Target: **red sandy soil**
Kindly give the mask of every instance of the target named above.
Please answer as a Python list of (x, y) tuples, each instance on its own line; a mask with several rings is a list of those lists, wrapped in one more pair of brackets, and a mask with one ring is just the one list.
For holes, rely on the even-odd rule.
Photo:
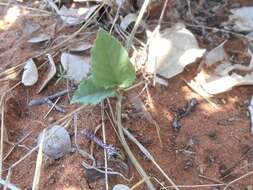
[[(228, 182), (241, 176), (248, 172), (253, 170), (253, 138), (250, 134), (249, 128), (250, 124), (247, 114), (247, 107), (253, 91), (253, 87), (249, 86), (235, 88), (228, 92), (211, 98), (220, 108), (214, 108), (201, 97), (188, 88), (183, 79), (190, 80), (195, 76), (198, 64), (188, 68), (181, 74), (169, 80), (168, 87), (158, 85), (149, 88), (150, 96), (144, 91), (141, 98), (160, 127), (163, 147), (160, 147), (155, 128), (144, 118), (139, 117), (134, 114), (135, 110), (126, 97), (123, 106), (123, 112), (128, 118), (123, 120), (123, 125), (128, 128), (135, 136), (152, 154), (158, 163), (177, 185), (195, 185)], [(48, 87), (38, 96), (36, 92), (42, 82), (43, 75), (35, 87), (25, 87), (21, 84), (7, 95), (6, 108), (6, 126), (10, 141), (16, 142), (27, 134), (32, 133), (21, 144), (33, 148), (37, 142), (37, 136), (43, 129), (51, 124), (52, 117), (56, 121), (65, 115), (52, 111), (47, 119), (43, 119), (49, 108), (45, 105), (30, 107), (26, 104), (32, 99), (48, 95), (66, 88), (66, 83), (62, 80), (59, 85), (55, 86), (54, 81), (49, 83)], [(84, 170), (81, 164), (84, 159), (78, 152), (76, 151), (50, 164), (44, 162), (40, 182), (40, 189), (53, 190), (73, 190), (104, 189), (104, 180), (99, 180), (94, 183), (88, 183)], [(35, 54), (38, 48), (27, 44), (22, 37), (23, 24), (29, 21), (39, 23), (43, 31), (48, 31), (56, 19), (52, 18), (48, 19), (23, 17), (7, 29), (0, 30), (0, 66), (3, 70), (22, 63)], [(99, 106), (95, 107), (88, 106), (78, 113), (78, 129), (77, 142), (82, 149), (89, 150), (90, 142), (85, 139), (82, 132), (86, 128), (95, 129), (101, 122)], [(10, 179), (12, 183), (23, 189), (31, 189), (35, 168), (37, 152), (35, 152), (14, 168)], [(184, 108), (186, 104), (191, 98), (196, 98), (199, 104), (191, 114), (180, 121), (182, 128), (178, 133), (173, 131), (171, 125), (174, 115), (174, 111), (179, 108)], [(166, 186), (170, 185), (150, 161), (145, 160), (143, 156), (134, 144), (129, 143), (132, 151), (148, 173)], [(24, 147), (17, 147), (4, 162), (4, 170), (9, 167), (28, 152)], [(106, 127), (107, 141), (117, 147), (121, 146), (114, 134), (110, 122), (106, 120)], [(244, 190), (248, 185), (253, 186), (253, 174), (233, 184), (234, 189)], [(131, 168), (130, 175), (135, 176), (131, 182), (124, 181), (118, 177), (110, 181), (110, 184), (124, 183), (131, 186), (141, 180), (140, 176)], [(60, 104), (69, 112), (75, 109), (77, 105), (69, 105), (67, 97), (60, 100)], [(95, 148), (97, 159), (103, 159), (103, 152), (101, 148)], [(74, 146), (74, 129), (72, 124), (68, 129)], [(235, 39), (234, 43), (229, 44), (228, 49), (238, 48), (239, 41)], [(12, 146), (5, 143), (4, 148), (4, 156)], [(75, 31), (73, 28), (55, 34), (56, 35)], [(222, 179), (222, 174), (230, 170), (228, 178)], [(241, 0), (241, 5), (252, 5), (249, 1)], [(146, 185), (142, 185), (136, 189), (147, 189)], [(212, 189), (211, 187), (205, 188), (187, 188), (190, 189)], [(141, 87), (133, 90), (139, 93), (142, 89)], [(9, 87), (19, 81), (9, 82)], [(43, 67), (40, 73), (44, 73), (47, 69)], [(42, 63), (44, 59), (39, 59), (36, 63)], [(158, 190), (160, 186), (153, 180)], [(204, 175), (209, 180), (199, 176)], [(60, 58), (56, 58), (57, 65)], [(130, 161), (126, 161), (130, 167)], [(97, 134), (101, 136), (101, 131)], [(5, 170), (4, 175), (8, 174)]]

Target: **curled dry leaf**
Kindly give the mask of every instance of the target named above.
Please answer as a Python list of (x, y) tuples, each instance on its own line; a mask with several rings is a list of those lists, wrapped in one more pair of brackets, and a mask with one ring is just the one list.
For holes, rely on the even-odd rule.
[(62, 6), (58, 13), (61, 17), (62, 20), (69, 25), (78, 25), (87, 20), (94, 12), (98, 7), (100, 5), (94, 5), (89, 7), (74, 9), (76, 8), (69, 8), (69, 9), (64, 6)]
[(38, 71), (36, 66), (33, 60), (31, 59), (29, 59), (26, 63), (24, 67), (24, 71), (22, 76), (22, 80), (21, 80), (24, 85), (27, 86), (31, 86), (35, 84), (37, 82), (38, 78)]
[(49, 82), (54, 76), (56, 73), (56, 67), (53, 59), (51, 55), (49, 54), (47, 54), (49, 61), (50, 69), (46, 79), (43, 83), (38, 92), (36, 93), (40, 93), (46, 86)]
[(67, 74), (67, 77), (71, 80), (72, 80), (76, 83), (80, 83), (83, 79), (87, 78), (88, 74), (90, 70), (90, 63), (89, 65), (90, 60), (89, 58), (72, 54), (68, 53), (62, 53), (61, 58), (61, 63), (63, 67)]
[[(253, 85), (253, 60), (251, 57), (251, 63), (247, 66), (239, 64), (231, 64), (227, 59), (225, 53), (224, 47), (224, 43), (223, 43), (217, 47), (213, 50), (211, 50), (212, 54), (207, 53), (208, 59), (205, 58), (206, 62), (208, 60), (210, 64), (211, 62), (212, 67), (212, 71), (210, 68), (207, 73), (206, 71), (202, 71), (198, 73), (194, 80), (194, 82), (196, 82), (201, 86), (204, 91), (210, 94), (217, 94), (231, 90), (234, 86), (247, 85)], [(222, 57), (220, 52), (224, 52), (224, 57), (223, 55), (224, 60), (216, 58), (214, 52), (217, 52), (217, 57)], [(234, 72), (237, 71), (243, 71), (247, 73), (244, 75), (236, 73)], [(249, 52), (251, 56), (252, 58), (252, 53), (250, 52)], [(213, 57), (212, 59), (210, 58)]]
[[(71, 142), (69, 134), (64, 127), (62, 127), (58, 125), (54, 126), (45, 132), (44, 143), (43, 147), (43, 151), (49, 158), (53, 159), (57, 159), (63, 156), (71, 151)], [(38, 144), (40, 144), (40, 143), (42, 135), (41, 133), (38, 138)]]
[(197, 41), (194, 35), (190, 31), (186, 29), (184, 25), (179, 23), (173, 27), (165, 30), (160, 33), (156, 32), (154, 36), (151, 38), (148, 51), (148, 60), (146, 66), (146, 71), (153, 74), (158, 74), (168, 79), (173, 77), (180, 73), (184, 70), (184, 67), (194, 62), (197, 58), (202, 57), (205, 52), (205, 49), (200, 49)]
[(127, 15), (121, 20), (120, 26), (125, 32), (127, 28), (131, 23), (135, 22), (136, 18), (137, 20), (137, 15), (135, 13), (131, 13)]
[[(133, 13), (130, 13), (124, 17), (121, 21), (120, 26), (122, 30), (126, 31), (129, 26), (136, 21), (137, 17), (137, 14)], [(136, 32), (139, 33), (143, 32), (145, 28), (145, 22), (143, 21), (141, 21), (140, 25), (137, 30)]]
[(229, 16), (229, 21), (224, 24), (232, 25), (232, 29), (235, 31), (240, 32), (252, 32), (253, 30), (253, 7), (243, 7), (236, 9), (232, 9), (231, 11), (232, 15)]
[(47, 41), (51, 39), (51, 37), (49, 35), (45, 34), (41, 33), (43, 34), (40, 34), (29, 39), (27, 42), (32, 43), (39, 43)]
[(129, 190), (131, 189), (127, 186), (122, 184), (118, 184), (114, 186), (113, 189), (114, 190)]

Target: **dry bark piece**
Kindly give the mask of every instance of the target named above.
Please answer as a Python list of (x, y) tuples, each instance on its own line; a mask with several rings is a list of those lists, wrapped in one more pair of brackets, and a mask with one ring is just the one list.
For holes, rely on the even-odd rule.
[[(62, 157), (71, 151), (71, 142), (69, 134), (64, 127), (62, 127), (58, 125), (54, 126), (45, 132), (45, 136), (44, 140), (43, 151), (49, 158), (54, 159), (58, 159)], [(38, 144), (40, 144), (42, 134), (40, 134), (38, 138)]]
[(37, 93), (39, 93), (46, 87), (49, 82), (54, 76), (56, 73), (56, 67), (53, 59), (51, 55), (49, 54), (47, 54), (49, 61), (50, 66), (50, 70), (45, 81), (44, 81), (42, 85)]
[(38, 80), (38, 71), (36, 66), (33, 60), (31, 59), (29, 59), (26, 63), (24, 67), (24, 71), (23, 73), (21, 82), (26, 86), (31, 86), (35, 84)]
[(156, 32), (152, 38), (149, 45), (148, 54), (148, 60), (146, 66), (146, 71), (153, 74), (158, 74), (168, 79), (173, 77), (180, 73), (184, 70), (184, 67), (194, 62), (197, 58), (202, 57), (206, 50), (199, 48), (198, 43), (194, 35), (190, 31), (186, 29), (184, 25), (180, 23), (176, 24), (176, 25), (161, 32)]

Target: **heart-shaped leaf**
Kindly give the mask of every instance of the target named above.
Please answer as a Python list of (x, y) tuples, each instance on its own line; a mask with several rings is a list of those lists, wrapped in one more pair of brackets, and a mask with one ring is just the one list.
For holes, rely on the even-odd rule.
[(96, 86), (102, 87), (107, 89), (115, 87), (124, 88), (131, 86), (135, 79), (135, 70), (128, 56), (128, 54), (124, 47), (120, 43), (119, 41), (104, 30), (103, 29), (99, 29), (95, 43), (94, 47), (92, 49), (91, 53), (92, 71), (91, 69), (93, 81)]
[(93, 83), (93, 82), (92, 78), (87, 79), (89, 80), (83, 81), (81, 82), (78, 89), (75, 92), (71, 102), (74, 103), (80, 103), (88, 105), (88, 104), (95, 105), (97, 104), (106, 98), (116, 96), (116, 92), (112, 89), (107, 89), (96, 87)]

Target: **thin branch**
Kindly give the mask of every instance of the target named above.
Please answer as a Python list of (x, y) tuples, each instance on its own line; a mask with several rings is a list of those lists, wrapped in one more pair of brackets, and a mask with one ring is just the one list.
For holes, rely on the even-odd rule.
[(121, 119), (121, 109), (122, 95), (120, 94), (117, 99), (118, 99), (116, 105), (117, 125), (120, 138), (120, 140), (131, 161), (137, 170), (138, 172), (142, 177), (150, 190), (154, 190), (156, 189), (153, 184), (150, 180), (147, 174), (143, 168), (137, 160), (133, 154), (129, 146), (128, 145), (124, 136), (122, 124)]
[(224, 190), (225, 190), (232, 184), (242, 179), (251, 175), (253, 175), (253, 171), (249, 172), (238, 178), (230, 182), (225, 186)]
[(39, 185), (40, 177), (41, 169), (43, 158), (43, 149), (45, 134), (46, 129), (44, 129), (42, 133), (41, 141), (39, 147), (39, 149), (37, 157), (35, 171), (33, 183), (32, 190), (37, 190), (39, 189)]
[[(104, 109), (104, 101), (102, 101), (101, 106), (101, 113), (102, 125), (103, 139), (103, 143), (106, 144), (106, 134), (105, 130), (104, 117), (105, 110)], [(107, 161), (107, 151), (108, 150), (104, 149), (104, 160), (105, 164), (104, 162), (105, 166), (105, 176), (106, 190), (109, 190), (108, 177), (108, 173), (107, 175), (108, 170)]]
[(150, 2), (150, 0), (145, 0), (143, 4), (139, 14), (136, 21), (134, 26), (129, 37), (128, 38), (127, 44), (126, 47), (127, 51), (129, 51), (131, 46), (133, 42), (134, 37), (137, 30), (141, 21), (146, 10)]

